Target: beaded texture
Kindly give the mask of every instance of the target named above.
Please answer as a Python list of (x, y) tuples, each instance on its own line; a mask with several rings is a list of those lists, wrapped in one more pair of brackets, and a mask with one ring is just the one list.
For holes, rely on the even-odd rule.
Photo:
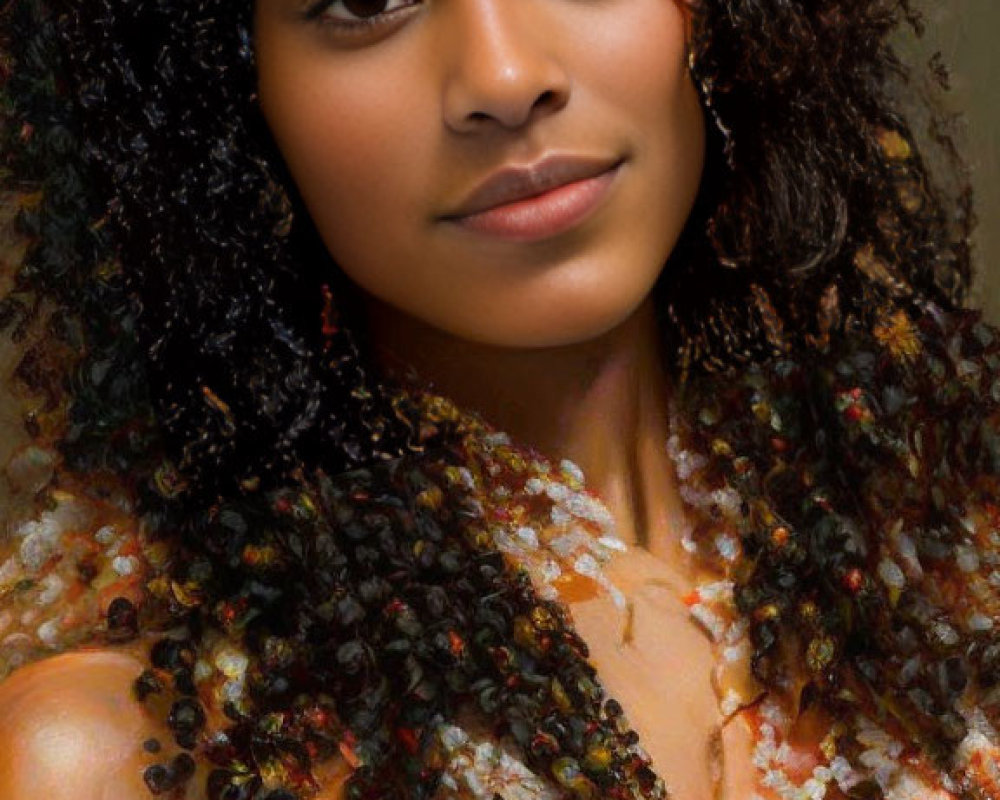
[[(231, 271), (240, 291), (215, 297), (196, 281), (145, 317), (148, 351), (140, 354), (133, 333), (138, 317), (103, 232), (115, 209), (93, 207), (81, 176), (70, 105), (52, 71), (61, 30), (36, 2), (17, 2), (13, 22), (29, 44), (17, 65), (0, 52), (2, 167), (3, 324), (18, 354), (12, 402), (28, 438), (7, 467), (10, 495), (0, 547), (0, 676), (50, 654), (85, 645), (128, 646), (146, 652), (149, 668), (135, 680), (136, 699), (162, 709), (183, 755), (147, 771), (150, 791), (166, 795), (190, 780), (195, 759), (209, 763), (208, 800), (286, 800), (315, 794), (317, 767), (341, 758), (353, 769), (350, 798), (474, 798), (537, 789), (540, 797), (647, 800), (667, 793), (618, 704), (606, 696), (563, 602), (595, 592), (621, 599), (600, 569), (620, 552), (606, 512), (572, 464), (552, 465), (440, 398), (373, 385), (324, 292), (322, 330), (309, 354), (324, 370), (299, 374), (307, 345), (250, 302), (267, 305), (274, 264), (293, 273), (287, 252), (262, 261), (288, 214), (264, 172), (164, 116), (143, 123), (213, 154), (213, 170), (190, 163), (183, 172), (212, 210), (179, 204), (174, 219), (219, 218), (212, 236), (191, 237), (188, 227), (164, 225), (156, 204), (174, 189), (137, 150), (151, 143), (140, 136), (109, 137), (110, 163), (133, 181), (117, 200), (139, 203), (128, 221), (155, 220), (154, 251), (200, 278), (214, 256)], [(752, 264), (788, 264), (769, 254), (786, 219), (755, 226), (737, 209), (730, 229), (754, 238), (730, 247), (719, 237), (723, 283), (740, 291), (687, 319), (672, 305), (681, 375), (697, 363), (721, 372), (679, 380), (671, 448), (692, 522), (686, 546), (718, 575), (689, 599), (692, 616), (719, 644), (723, 712), (753, 708), (763, 797), (999, 797), (995, 729), (1000, 719), (1000, 548), (997, 474), (1000, 469), (1000, 339), (971, 312), (943, 313), (907, 284), (923, 270), (934, 273), (926, 288), (966, 269), (961, 247), (946, 256), (941, 222), (918, 160), (892, 114), (840, 117), (838, 156), (856, 179), (873, 167), (899, 175), (877, 195), (887, 214), (852, 213), (863, 227), (794, 246), (804, 275), (826, 258), (822, 281), (782, 281), (776, 297), (754, 282)], [(158, 446), (141, 365), (167, 367), (162, 344), (182, 363), (204, 346), (206, 373), (159, 409), (205, 479), (234, 477), (231, 497), (196, 496)], [(790, 184), (813, 185), (816, 169), (747, 184), (809, 201), (808, 217), (826, 229), (847, 221), (836, 170), (823, 178), (831, 193), (786, 192)], [(159, 25), (211, 87), (230, 66), (211, 25), (190, 42), (171, 25)], [(752, 70), (783, 75), (765, 55), (791, 58), (801, 86), (818, 86), (814, 47), (777, 48), (748, 30), (744, 41), (771, 45), (744, 61)], [(772, 84), (770, 117), (829, 126), (831, 106)], [(291, 434), (346, 451), (354, 470), (333, 476), (292, 458)], [(808, 137), (778, 135), (755, 141), (770, 162), (802, 165)], [(238, 351), (254, 353), (266, 381), (217, 383)], [(120, 64), (124, 102), (106, 117), (149, 111), (127, 59)], [(241, 97), (210, 114), (220, 142), (239, 141)], [(239, 340), (189, 324), (206, 301), (213, 320), (243, 319)], [(715, 111), (734, 121), (746, 117), (723, 85), (701, 84)], [(789, 731), (812, 720), (821, 731), (810, 761), (789, 745)], [(104, 103), (94, 61), (79, 53), (86, 105)], [(265, 223), (235, 251), (227, 243), (258, 203)], [(700, 42), (706, 76), (732, 42), (725, 34)], [(249, 457), (259, 434), (276, 432), (270, 473)], [(825, 27), (862, 19), (859, 13), (816, 13)], [(867, 9), (868, 42), (891, 21)], [(229, 19), (219, 13), (231, 47), (247, 49)], [(131, 32), (133, 9), (120, 9), (114, 23)], [(802, 23), (804, 11), (777, 2), (774, 8)], [(141, 261), (150, 241), (132, 240), (132, 257)], [(231, 173), (246, 176), (245, 185), (219, 189)], [(755, 114), (740, 141), (754, 147)], [(882, 86), (863, 69), (854, 82)], [(750, 76), (756, 102), (764, 79)], [(147, 4), (165, 19), (170, 4)], [(335, 388), (345, 403), (324, 404)]]
[[(302, 474), (297, 485), (214, 505), (193, 521), (174, 521), (184, 485), (167, 461), (148, 472), (150, 481), (131, 485), (105, 469), (82, 478), (64, 463), (59, 445), (70, 434), (69, 392), (37, 377), (75, 364), (72, 341), (50, 336), (51, 319), (36, 315), (17, 334), (35, 370), (18, 373), (17, 413), (29, 421), (30, 441), (14, 453), (6, 469), (11, 495), (0, 553), (0, 675), (38, 658), (84, 644), (115, 645), (169, 632), (150, 652), (150, 669), (136, 680), (137, 697), (162, 697), (178, 744), (212, 763), (209, 798), (303, 796), (316, 790), (311, 764), (342, 757), (355, 769), (351, 796), (472, 798), (506, 782), (531, 787), (524, 770), (538, 776), (540, 796), (648, 798), (666, 793), (617, 704), (606, 698), (562, 602), (602, 591), (622, 602), (601, 569), (622, 550), (608, 513), (572, 463), (553, 465), (442, 398), (398, 389), (391, 401), (416, 432), (426, 451), (342, 475)], [(781, 797), (914, 797), (932, 791), (997, 797), (996, 736), (1000, 650), (996, 637), (1000, 565), (998, 336), (973, 314), (907, 313), (889, 305), (870, 334), (848, 323), (811, 358), (780, 357), (734, 374), (689, 381), (675, 400), (670, 450), (692, 522), (684, 545), (720, 576), (688, 599), (693, 617), (718, 643), (722, 711), (728, 715), (768, 694), (755, 722), (762, 791)], [(806, 772), (786, 744), (788, 727), (812, 708), (838, 720)], [(153, 769), (147, 783), (162, 793), (190, 777), (190, 762), (183, 759)], [(454, 727), (469, 707), (485, 721), (476, 737)], [(853, 493), (844, 491), (843, 470), (857, 477)], [(866, 631), (893, 631), (894, 641), (871, 638)], [(15, 264), (24, 244), (5, 243)]]
[[(657, 797), (664, 792), (616, 703), (605, 698), (561, 601), (603, 593), (623, 602), (601, 568), (623, 550), (609, 513), (571, 462), (554, 465), (438, 396), (409, 392), (398, 399), (416, 408), (428, 429), (450, 429), (451, 448), (331, 478), (318, 474), (298, 488), (269, 493), (267, 516), (251, 517), (246, 508), (217, 507), (201, 530), (205, 549), (231, 552), (234, 586), (227, 596), (207, 584), (213, 565), (143, 531), (124, 492), (101, 501), (86, 486), (72, 493), (54, 451), (37, 442), (18, 452), (7, 469), (32, 499), (4, 543), (4, 670), (97, 637), (111, 644), (137, 635), (140, 617), (182, 623), (151, 651), (151, 669), (136, 682), (139, 696), (167, 693), (177, 741), (216, 764), (215, 785), (311, 791), (310, 761), (344, 757), (362, 777), (383, 746), (410, 754), (406, 774), (438, 799), (516, 797), (590, 797), (603, 790), (611, 797)], [(777, 482), (820, 527), (834, 514), (834, 498), (822, 490), (821, 471), (794, 457), (801, 421), (803, 368), (787, 360), (748, 374), (738, 386), (690, 387), (673, 409), (674, 433), (668, 443), (692, 523), (683, 545), (719, 576), (686, 598), (692, 617), (717, 644), (721, 709), (727, 715), (751, 708), (762, 798), (879, 797), (894, 800), (996, 792), (995, 692), (983, 678), (960, 682), (959, 642), (982, 641), (973, 657), (989, 658), (1000, 581), (996, 508), (988, 503), (994, 480), (987, 469), (975, 476), (977, 506), (966, 506), (949, 547), (933, 547), (941, 533), (923, 528), (914, 508), (901, 515), (899, 499), (941, 503), (940, 491), (921, 492), (916, 479), (933, 475), (917, 452), (935, 432), (923, 407), (895, 410), (921, 419), (920, 438), (901, 437), (881, 419), (894, 372), (912, 381), (954, 372), (937, 390), (953, 400), (971, 386), (988, 409), (966, 433), (961, 458), (989, 458), (996, 417), (992, 371), (997, 335), (970, 315), (954, 320), (929, 314), (904, 349), (886, 348), (873, 363), (855, 346), (825, 375), (836, 422), (863, 445), (877, 444), (905, 462), (916, 484), (905, 493), (874, 469), (862, 491), (877, 538), (870, 546), (857, 526), (832, 530), (846, 538), (823, 585), (843, 600), (839, 609), (808, 581), (795, 591), (762, 593), (759, 571), (777, 569), (783, 554), (806, 576), (813, 567), (801, 553), (802, 523), (778, 504), (786, 498), (761, 490), (761, 468), (775, 482), (774, 462), (737, 451), (734, 432), (763, 435), (786, 480)], [(922, 624), (925, 646), (905, 642), (881, 664), (894, 681), (877, 696), (863, 662), (849, 662), (850, 620), (834, 616), (875, 597), (878, 613), (908, 612), (907, 625)], [(286, 694), (268, 681), (288, 679), (303, 651), (276, 629), (274, 610), (316, 608), (313, 625), (332, 624), (324, 649), (337, 665), (292, 707), (261, 713), (266, 696)], [(917, 730), (921, 673), (928, 662), (954, 686), (952, 712), (961, 728), (948, 762), (939, 762), (931, 727), (924, 742), (907, 732)], [(398, 651), (412, 689), (412, 720), (370, 704), (370, 684), (350, 680)], [(807, 754), (787, 743), (791, 728), (810, 713), (830, 723)], [(475, 566), (478, 576), (461, 597), (442, 597), (434, 579)], [(380, 654), (356, 634), (372, 606), (390, 633)], [(792, 619), (800, 632), (796, 645), (777, 655), (762, 631)], [(394, 561), (395, 585), (363, 565), (376, 541)], [(272, 756), (251, 767), (239, 742), (251, 733), (272, 742)], [(463, 685), (471, 661), (488, 659), (495, 680)], [(307, 592), (288, 606), (274, 596), (295, 574)], [(485, 625), (511, 625), (514, 646), (492, 646)], [(188, 638), (195, 614), (207, 614), (214, 624), (195, 646)], [(508, 608), (467, 609), (491, 592), (507, 591)], [(187, 771), (174, 763), (148, 779), (170, 787)], [(305, 743), (310, 759), (291, 760), (279, 741)], [(216, 721), (220, 710), (236, 724), (211, 729), (202, 708)], [(464, 705), (437, 705), (444, 684)], [(496, 580), (506, 571), (520, 588), (514, 597)], [(470, 710), (480, 722), (465, 730), (453, 721)], [(324, 579), (346, 560), (355, 573)], [(435, 663), (442, 676), (430, 680), (420, 663)], [(388, 731), (371, 724), (390, 712), (394, 722)], [(736, 402), (749, 403), (750, 414), (733, 412)], [(924, 360), (906, 355), (918, 344)], [(524, 684), (536, 705), (524, 705)]]

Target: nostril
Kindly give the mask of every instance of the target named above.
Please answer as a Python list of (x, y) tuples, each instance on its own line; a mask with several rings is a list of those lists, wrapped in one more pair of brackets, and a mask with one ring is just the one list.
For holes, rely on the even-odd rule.
[(551, 111), (555, 111), (562, 107), (566, 103), (568, 96), (568, 92), (558, 89), (547, 89), (538, 96), (534, 104), (534, 108), (547, 109)]
[(532, 117), (534, 112), (549, 110), (556, 110), (562, 104), (560, 99), (562, 95), (559, 91), (548, 89), (540, 93), (530, 105), (522, 107), (519, 113), (514, 105), (504, 108), (497, 107), (492, 111), (475, 110), (468, 113), (466, 119), (471, 123), (478, 126), (491, 121), (498, 121), (509, 127), (518, 127), (529, 121)]
[(480, 48), (472, 54), (465, 54), (446, 84), (443, 110), (448, 126), (457, 132), (469, 132), (498, 124), (505, 128), (514, 129), (529, 123), (535, 116), (555, 113), (568, 102), (570, 87), (568, 78), (554, 60), (542, 53), (522, 52), (505, 47), (492, 49), (485, 56)]
[(542, 106), (554, 103), (556, 99), (556, 93), (552, 90), (545, 90), (536, 100), (535, 106)]

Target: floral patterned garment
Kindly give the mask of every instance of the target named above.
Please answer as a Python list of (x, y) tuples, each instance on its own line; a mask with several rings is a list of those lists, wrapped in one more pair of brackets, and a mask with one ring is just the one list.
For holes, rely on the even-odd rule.
[[(745, 498), (731, 486), (720, 486), (707, 476), (708, 455), (688, 442), (686, 423), (675, 411), (675, 434), (667, 444), (694, 523), (684, 538), (685, 549), (699, 557), (712, 577), (684, 599), (692, 617), (715, 644), (720, 709), (723, 715), (742, 714), (754, 733), (757, 800), (882, 797), (886, 800), (943, 800), (964, 795), (962, 781), (974, 781), (982, 798), (1000, 798), (1000, 751), (997, 733), (972, 699), (962, 708), (968, 731), (958, 748), (958, 762), (949, 773), (935, 768), (892, 715), (876, 708), (842, 717), (803, 702), (796, 680), (764, 690), (753, 675), (748, 621), (736, 608), (734, 591), (744, 556), (738, 527)], [(197, 601), (185, 595), (190, 589), (165, 578), (172, 554), (167, 544), (149, 538), (128, 497), (111, 486), (83, 485), (60, 473), (57, 452), (38, 441), (17, 450), (6, 470), (16, 499), (0, 545), (0, 678), (27, 662), (95, 640), (112, 643), (138, 626), (133, 615), (145, 594), (168, 595), (181, 604)], [(417, 397), (429, 417), (463, 419), (462, 465), (441, 466), (443, 483), (478, 497), (481, 530), (515, 567), (527, 572), (541, 597), (564, 602), (571, 609), (582, 598), (603, 596), (622, 609), (629, 600), (607, 576), (606, 567), (629, 549), (616, 537), (611, 513), (586, 487), (581, 471), (568, 460), (556, 465), (511, 443), (507, 436), (458, 411), (446, 399), (427, 394)], [(428, 764), (442, 769), (437, 800), (557, 800), (572, 786), (572, 774), (558, 783), (533, 774), (512, 742), (496, 740), (475, 717), (440, 724), (424, 757)], [(998, 619), (990, 587), (1000, 582), (996, 558), (1000, 511), (988, 507), (968, 516), (968, 544), (955, 549), (953, 579), (973, 588), (972, 600), (961, 609), (966, 626), (989, 629)], [(211, 635), (202, 646), (193, 676), (211, 718), (227, 703), (240, 707), (249, 660), (236, 641)], [(921, 558), (901, 529), (889, 533), (877, 576), (891, 591), (922, 574)], [(849, 394), (843, 399), (847, 414), (863, 422), (865, 415), (850, 411), (864, 400)], [(777, 548), (789, 534), (779, 523), (771, 533)], [(349, 765), (355, 758), (348, 737), (339, 748)], [(956, 634), (942, 621), (935, 633), (946, 642)], [(810, 644), (810, 658), (823, 659), (823, 641)], [(941, 590), (944, 600), (956, 597), (946, 581)], [(518, 635), (533, 636), (528, 625)]]
[[(734, 605), (731, 573), (741, 558), (739, 539), (723, 518), (708, 539), (708, 562), (716, 569), (716, 579), (705, 582), (685, 600), (692, 618), (714, 642), (717, 655), (716, 687), (722, 715), (743, 714), (755, 737), (754, 762), (758, 792), (751, 800), (817, 800), (842, 797), (868, 797), (876, 786), (884, 800), (946, 800), (960, 796), (960, 789), (951, 777), (934, 769), (898, 728), (861, 713), (846, 721), (813, 712), (794, 713), (795, 699), (764, 691), (751, 672), (747, 624)], [(505, 477), (485, 494), (494, 505), (495, 538), (501, 550), (529, 571), (542, 591), (565, 601), (572, 611), (573, 600), (595, 593), (608, 594), (617, 605), (625, 605), (625, 595), (607, 580), (604, 567), (628, 549), (615, 535), (613, 519), (603, 503), (585, 488), (583, 474), (572, 462), (563, 461), (556, 469), (536, 454), (527, 461), (504, 434), (491, 433), (469, 443), (477, 473), (463, 471), (457, 478), (468, 483)], [(493, 800), (497, 793), (506, 798), (554, 798), (553, 790), (538, 784), (514, 754), (487, 740), (477, 740), (451, 725), (440, 734), (453, 758), (439, 800)], [(977, 776), (993, 798), (1000, 787), (1000, 748), (997, 733), (981, 713), (968, 708), (969, 733), (959, 749), (966, 769)], [(739, 511), (738, 495), (706, 491), (699, 474), (705, 457), (684, 448), (676, 434), (669, 443), (686, 500), (694, 506), (725, 508), (734, 517)], [(693, 552), (706, 545), (686, 534), (684, 548)]]

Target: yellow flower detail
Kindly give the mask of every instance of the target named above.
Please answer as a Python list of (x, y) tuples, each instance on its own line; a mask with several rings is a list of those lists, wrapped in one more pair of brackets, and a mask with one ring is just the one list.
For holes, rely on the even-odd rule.
[(891, 355), (898, 361), (909, 361), (914, 359), (919, 355), (921, 348), (920, 342), (915, 328), (911, 320), (902, 310), (898, 310), (889, 317), (875, 324), (874, 333), (878, 341), (887, 348)]
[(897, 131), (883, 128), (878, 130), (877, 137), (880, 146), (884, 153), (890, 160), (901, 161), (909, 159), (912, 155), (912, 149), (908, 141)]

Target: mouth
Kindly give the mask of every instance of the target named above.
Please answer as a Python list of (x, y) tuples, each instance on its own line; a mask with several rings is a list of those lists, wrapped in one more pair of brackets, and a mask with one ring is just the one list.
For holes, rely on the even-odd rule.
[(469, 231), (488, 236), (517, 241), (529, 241), (553, 236), (575, 226), (594, 211), (609, 192), (624, 162), (621, 158), (592, 158), (561, 155), (553, 155), (529, 165), (507, 167), (490, 176), (470, 194), (454, 213), (446, 215), (443, 219)]

